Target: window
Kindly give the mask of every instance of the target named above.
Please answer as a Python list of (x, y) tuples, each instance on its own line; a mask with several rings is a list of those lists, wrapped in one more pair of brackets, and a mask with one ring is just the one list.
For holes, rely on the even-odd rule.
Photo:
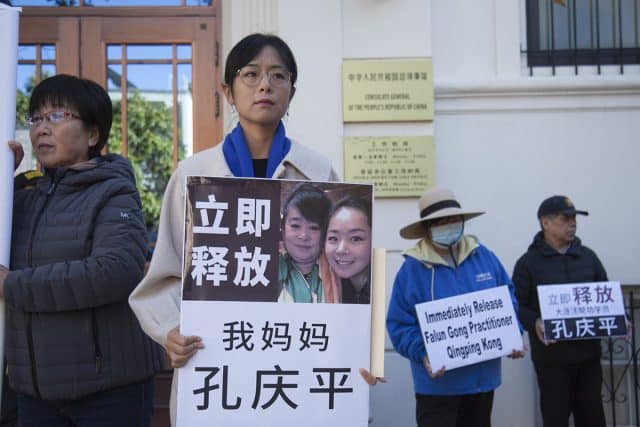
[(619, 73), (624, 73), (625, 65), (640, 64), (640, 37), (639, 33), (640, 19), (640, 2), (636, 0), (526, 0), (527, 46), (525, 52), (528, 66), (533, 73), (533, 67), (551, 67), (555, 74), (555, 66), (573, 66), (577, 75), (579, 66), (588, 65), (595, 65), (599, 74), (602, 65), (619, 65)]

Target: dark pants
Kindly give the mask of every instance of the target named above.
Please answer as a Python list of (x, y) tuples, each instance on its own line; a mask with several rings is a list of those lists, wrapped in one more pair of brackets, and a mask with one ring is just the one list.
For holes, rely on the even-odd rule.
[(534, 364), (540, 391), (541, 410), (545, 427), (567, 427), (570, 414), (573, 413), (575, 427), (605, 427), (605, 420), (601, 397), (602, 379), (602, 368), (599, 360), (595, 359), (578, 364), (564, 365), (548, 365)]
[(0, 419), (0, 427), (14, 427), (18, 426), (16, 393), (9, 387), (9, 380), (6, 374), (6, 367), (2, 385), (2, 393)]
[(494, 392), (490, 392), (464, 395), (437, 396), (416, 394), (416, 415), (418, 427), (490, 427), (491, 423), (491, 414)]
[(19, 394), (18, 399), (18, 413), (20, 426), (76, 427), (146, 427), (150, 425), (153, 409), (153, 400), (154, 388), (153, 379), (143, 382), (98, 393), (74, 401), (46, 401)]

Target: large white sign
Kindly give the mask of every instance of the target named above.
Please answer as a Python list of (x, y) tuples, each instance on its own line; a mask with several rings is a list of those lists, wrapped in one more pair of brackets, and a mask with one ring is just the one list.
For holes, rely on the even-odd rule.
[(545, 330), (545, 338), (553, 340), (577, 340), (592, 339), (611, 336), (624, 336), (627, 332), (623, 298), (620, 282), (595, 282), (593, 283), (583, 283), (543, 285), (537, 287), (541, 316)]
[(443, 366), (448, 370), (504, 356), (522, 348), (522, 338), (507, 285), (498, 287), (418, 304), (415, 306), (428, 356), (433, 370), (437, 371)]
[[(371, 321), (370, 286), (371, 244), (357, 254), (345, 247), (372, 239), (366, 217), (371, 215), (372, 186), (363, 185), (227, 178), (187, 177), (185, 238), (181, 316), (181, 333), (202, 336), (204, 346), (178, 373), (177, 423), (179, 427), (219, 426), (338, 427), (367, 427), (369, 387), (359, 373), (359, 368), (370, 369)], [(342, 205), (345, 200), (364, 202), (366, 215), (351, 205)], [(352, 285), (358, 280), (363, 286), (357, 292)]]
[[(14, 157), (7, 145), (7, 141), (14, 138), (15, 129), (17, 72), (17, 61), (19, 8), (12, 8), (0, 3), (0, 95), (2, 100), (0, 104), (0, 236), (0, 265), (9, 266), (12, 219)], [(0, 360), (4, 359), (3, 345), (4, 341), (4, 301), (0, 299)], [(0, 394), (2, 387), (2, 378), (0, 374)]]
[(370, 316), (369, 306), (357, 304), (284, 304), (280, 303), (219, 301), (182, 301), (182, 333), (200, 335), (206, 345), (179, 372), (178, 405), (178, 426), (268, 426), (367, 427), (369, 387), (357, 372), (360, 367), (368, 368), (370, 337), (367, 326)]

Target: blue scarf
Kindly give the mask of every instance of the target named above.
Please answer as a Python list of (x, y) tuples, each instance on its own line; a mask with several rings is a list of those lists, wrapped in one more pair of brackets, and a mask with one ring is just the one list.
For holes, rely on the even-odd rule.
[[(223, 151), (225, 159), (233, 175), (239, 177), (255, 177), (253, 166), (252, 158), (245, 139), (243, 131), (239, 123), (226, 137), (223, 144)], [(280, 122), (273, 137), (270, 148), (267, 164), (266, 177), (270, 178), (289, 151), (291, 146), (291, 141), (286, 137), (283, 123)]]

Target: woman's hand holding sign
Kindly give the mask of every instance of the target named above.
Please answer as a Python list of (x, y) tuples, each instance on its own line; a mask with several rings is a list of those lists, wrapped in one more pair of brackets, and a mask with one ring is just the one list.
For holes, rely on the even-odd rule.
[(528, 347), (523, 337), (523, 341), (522, 348), (520, 349), (513, 349), (511, 353), (506, 357), (510, 358), (515, 359), (523, 358), (528, 350)]
[(192, 356), (200, 349), (204, 348), (201, 337), (197, 336), (185, 336), (180, 333), (178, 327), (176, 327), (169, 332), (165, 341), (164, 347), (170, 359), (172, 368), (178, 368), (183, 367)]
[(359, 368), (359, 372), (361, 376), (365, 381), (365, 382), (371, 386), (375, 386), (378, 382), (385, 383), (386, 381), (387, 380), (383, 377), (376, 377), (367, 370), (363, 368)]
[(24, 157), (24, 150), (22, 146), (19, 142), (13, 140), (8, 142), (9, 147), (12, 151), (14, 154), (14, 170), (16, 170), (20, 164)]
[(437, 371), (433, 372), (428, 356), (425, 356), (424, 360), (423, 362), (426, 369), (430, 376), (435, 379), (436, 378), (443, 376), (446, 370), (447, 369), (443, 366)]

